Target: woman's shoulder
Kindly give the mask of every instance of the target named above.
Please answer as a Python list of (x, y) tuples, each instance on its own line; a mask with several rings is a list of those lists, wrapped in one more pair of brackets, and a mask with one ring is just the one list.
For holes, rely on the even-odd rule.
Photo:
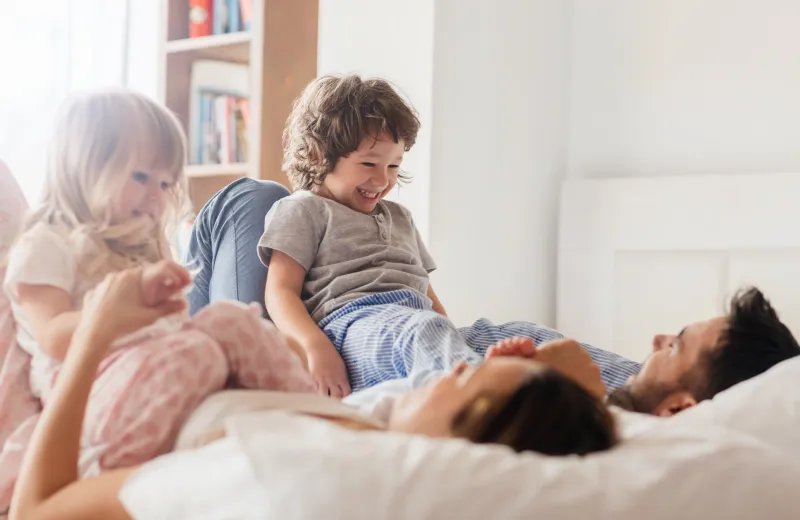
[(326, 396), (310, 393), (282, 392), (258, 390), (244, 390), (238, 389), (221, 391), (211, 395), (194, 410), (182, 428), (176, 444), (177, 448), (185, 448), (192, 444), (193, 439), (223, 428), (228, 419), (235, 416), (253, 413), (272, 411), (280, 411), (328, 417), (334, 417), (354, 419), (370, 423), (370, 416), (359, 412), (357, 408)]

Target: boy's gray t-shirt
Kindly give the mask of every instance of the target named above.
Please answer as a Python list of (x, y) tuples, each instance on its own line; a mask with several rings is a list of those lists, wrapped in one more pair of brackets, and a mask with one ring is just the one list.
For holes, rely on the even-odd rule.
[(275, 203), (265, 218), (265, 228), (257, 246), (261, 262), (268, 267), (272, 250), (278, 250), (296, 260), (307, 272), (301, 296), (313, 320), (318, 323), (327, 315), (349, 302), (371, 294), (404, 289), (411, 289), (423, 295), (427, 294), (429, 283), (428, 274), (437, 268), (423, 242), (408, 210), (394, 202), (380, 201), (372, 214), (363, 214), (337, 202), (306, 191), (299, 191)]

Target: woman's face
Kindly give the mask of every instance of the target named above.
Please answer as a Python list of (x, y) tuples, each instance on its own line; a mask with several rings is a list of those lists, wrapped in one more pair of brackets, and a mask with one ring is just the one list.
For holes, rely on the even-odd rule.
[(465, 362), (460, 362), (446, 375), (425, 387), (408, 392), (395, 401), (389, 421), (389, 430), (401, 432), (426, 435), (432, 437), (453, 437), (452, 426), (457, 415), (478, 397), (484, 397), (493, 400), (502, 400), (507, 398), (525, 382), (545, 368), (541, 364), (529, 359), (510, 357), (497, 357), (488, 359), (477, 367), (470, 366)]

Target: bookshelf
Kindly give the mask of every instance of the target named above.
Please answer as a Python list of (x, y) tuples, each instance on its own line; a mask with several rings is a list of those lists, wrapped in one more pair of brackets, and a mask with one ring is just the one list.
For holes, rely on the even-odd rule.
[[(318, 0), (250, 0), (252, 11), (247, 29), (219, 33), (190, 37), (190, 5), (201, 3), (193, 0), (161, 0), (165, 3), (161, 94), (162, 100), (180, 119), (189, 140), (189, 163), (186, 168), (192, 202), (196, 212), (217, 191), (234, 180), (243, 177), (272, 180), (290, 187), (282, 168), (282, 131), (293, 101), (316, 75), (317, 59)], [(246, 95), (235, 99), (246, 99), (246, 109), (235, 101), (228, 101), (228, 112), (221, 112), (208, 93), (214, 89), (198, 87), (197, 71), (203, 63), (220, 62), (237, 65), (240, 70), (246, 69)], [(204, 124), (210, 112), (229, 122), (226, 133), (213, 130), (209, 131), (228, 143), (227, 147), (216, 145), (214, 153), (209, 154), (202, 135), (208, 136), (208, 123)], [(233, 127), (246, 121), (246, 146), (242, 145)], [(234, 0), (209, 0), (212, 10), (221, 3), (225, 5)], [(199, 108), (203, 94), (207, 104)], [(212, 95), (227, 94), (226, 88)], [(239, 24), (244, 29), (244, 15)]]

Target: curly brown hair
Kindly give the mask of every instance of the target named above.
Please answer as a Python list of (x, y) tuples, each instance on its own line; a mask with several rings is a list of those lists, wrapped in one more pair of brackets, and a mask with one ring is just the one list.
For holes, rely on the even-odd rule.
[[(325, 75), (312, 81), (295, 102), (283, 134), (284, 158), (283, 169), (287, 174), (294, 190), (312, 190), (322, 184), (324, 179), (334, 168), (339, 158), (347, 156), (358, 148), (365, 135), (377, 136), (385, 131), (398, 144), (402, 139), (406, 152), (414, 145), (420, 124), (417, 113), (383, 78), (363, 79), (356, 74), (343, 75)], [(398, 179), (407, 180), (407, 176), (401, 173)]]

